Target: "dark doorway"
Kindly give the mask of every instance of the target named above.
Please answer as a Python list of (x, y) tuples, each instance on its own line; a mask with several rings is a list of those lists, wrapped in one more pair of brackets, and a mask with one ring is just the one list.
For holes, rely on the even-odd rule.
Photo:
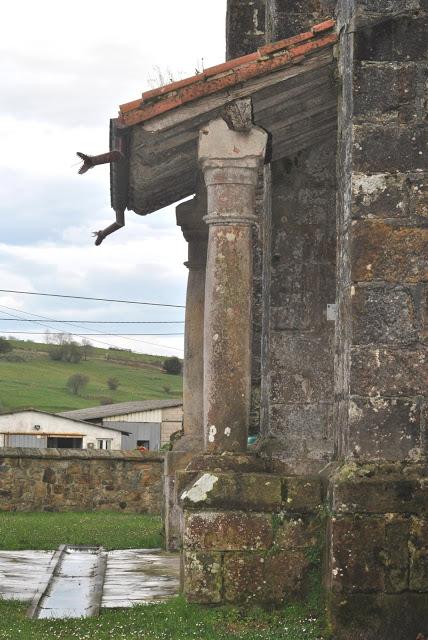
[(83, 439), (78, 437), (47, 437), (47, 448), (64, 448), (68, 449), (69, 448), (82, 449), (82, 443)]
[(137, 448), (143, 447), (147, 450), (150, 450), (150, 441), (148, 440), (137, 440)]

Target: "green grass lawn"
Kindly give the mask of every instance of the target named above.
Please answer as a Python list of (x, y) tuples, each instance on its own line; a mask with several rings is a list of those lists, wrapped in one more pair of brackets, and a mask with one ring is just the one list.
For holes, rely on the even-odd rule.
[[(50, 360), (48, 356), (48, 345), (21, 341), (14, 341), (15, 353), (27, 359), (21, 362), (10, 362), (5, 359), (0, 359), (0, 410), (6, 411), (18, 408), (31, 407), (51, 412), (57, 412), (94, 406), (106, 401), (116, 402), (164, 398), (168, 399), (179, 398), (182, 394), (182, 375), (168, 375), (160, 369), (163, 357), (93, 348), (88, 359), (75, 364)], [(67, 379), (76, 372), (89, 376), (89, 382), (79, 395), (73, 395), (66, 387)], [(117, 378), (120, 384), (119, 388), (115, 391), (110, 390), (107, 385), (108, 378)]]
[(213, 608), (187, 604), (180, 596), (166, 603), (142, 605), (129, 609), (103, 610), (99, 618), (80, 620), (33, 621), (25, 618), (25, 606), (12, 603), (0, 603), (0, 640), (133, 640), (312, 640), (319, 640), (328, 636), (323, 635), (322, 624), (303, 607), (294, 605), (278, 611), (270, 612), (257, 608), (219, 607)]
[(161, 529), (162, 525), (160, 517), (137, 514), (128, 514), (108, 512), (78, 513), (71, 512), (65, 513), (38, 513), (0, 512), (0, 550), (27, 550), (32, 549), (49, 550), (56, 549), (61, 544), (101, 545), (107, 549), (148, 548), (160, 547), (162, 543)]
[[(27, 605), (22, 603), (0, 601), (0, 640), (234, 640), (320, 640), (329, 637), (324, 632), (324, 619), (321, 594), (316, 586), (306, 604), (291, 604), (282, 610), (268, 611), (253, 607), (207, 607), (188, 604), (179, 596), (167, 602), (136, 606), (130, 609), (103, 609), (99, 618), (70, 620), (29, 620), (26, 616)], [(161, 545), (161, 521), (159, 517), (105, 512), (93, 513), (0, 513), (0, 549), (55, 549), (60, 543), (102, 545), (107, 548), (153, 548)]]

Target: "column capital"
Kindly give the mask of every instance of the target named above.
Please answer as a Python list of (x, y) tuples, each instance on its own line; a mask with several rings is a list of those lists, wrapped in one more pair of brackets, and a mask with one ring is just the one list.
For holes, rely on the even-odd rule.
[[(198, 156), (208, 193), (207, 206), (207, 214), (204, 219), (207, 224), (254, 224), (257, 220), (254, 210), (254, 199), (258, 176), (258, 170), (264, 161), (268, 136), (265, 131), (255, 126), (244, 132), (230, 129), (222, 118), (217, 118), (201, 129), (199, 133), (199, 141)], [(218, 197), (221, 191), (223, 197)]]
[(205, 270), (206, 266), (206, 259), (208, 236), (209, 229), (204, 220), (207, 208), (207, 198), (205, 185), (201, 184), (197, 193), (192, 199), (179, 204), (176, 208), (176, 215), (177, 225), (181, 227), (182, 232), (185, 239), (188, 243), (188, 260), (183, 264), (190, 270)]
[(203, 219), (207, 211), (206, 192), (205, 186), (202, 191), (198, 193), (191, 199), (180, 204), (176, 208), (176, 221), (178, 226), (180, 226), (184, 237), (187, 242), (207, 240), (208, 234), (208, 228)]
[(199, 137), (198, 158), (204, 171), (207, 167), (219, 168), (228, 166), (257, 169), (264, 160), (268, 137), (268, 133), (255, 125), (248, 131), (238, 131), (230, 129), (222, 117), (211, 121), (199, 131)]

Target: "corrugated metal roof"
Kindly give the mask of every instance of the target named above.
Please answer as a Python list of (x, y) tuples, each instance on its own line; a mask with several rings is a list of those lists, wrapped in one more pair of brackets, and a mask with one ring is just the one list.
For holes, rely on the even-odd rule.
[(59, 413), (58, 415), (64, 417), (82, 420), (90, 420), (110, 417), (128, 414), (128, 413), (141, 412), (178, 406), (182, 406), (182, 400), (177, 399), (173, 400), (155, 400), (133, 401), (103, 405)]

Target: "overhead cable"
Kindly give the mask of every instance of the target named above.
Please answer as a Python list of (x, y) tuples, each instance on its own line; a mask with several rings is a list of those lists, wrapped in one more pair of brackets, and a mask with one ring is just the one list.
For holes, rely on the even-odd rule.
[(93, 297), (61, 294), (42, 292), (35, 292), (16, 290), (0, 289), (0, 292), (21, 294), (25, 295), (42, 296), (61, 298), (108, 302), (131, 304), (161, 307), (180, 308), (185, 308), (185, 305), (179, 305), (158, 303), (121, 299), (112, 299)]

